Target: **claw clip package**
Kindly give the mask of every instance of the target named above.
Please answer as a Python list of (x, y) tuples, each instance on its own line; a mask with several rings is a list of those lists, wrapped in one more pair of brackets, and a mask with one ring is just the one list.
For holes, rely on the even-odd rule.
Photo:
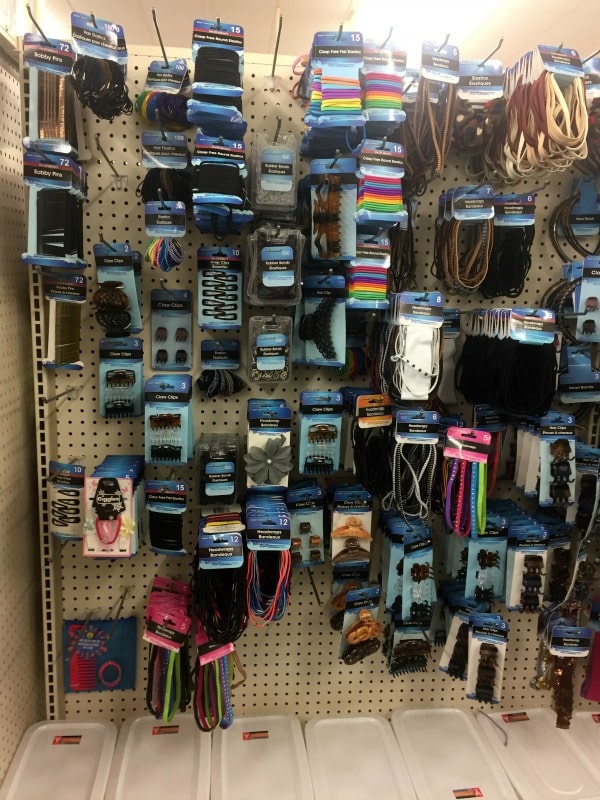
[(309, 485), (300, 484), (289, 488), (286, 497), (286, 503), (290, 517), (291, 553), (292, 567), (298, 567), (313, 566), (324, 563), (323, 532), (323, 520), (325, 501), (325, 491), (315, 482)]
[(191, 400), (192, 396), (192, 381), (190, 375), (167, 374), (152, 377), (145, 384), (145, 458), (147, 463), (160, 464), (185, 464), (193, 457), (193, 428)]
[(273, 491), (288, 485), (288, 477), (293, 465), (290, 443), (291, 439), (291, 412), (284, 400), (265, 400), (249, 399), (248, 404), (248, 443), (247, 452), (244, 457), (248, 488), (258, 488), (264, 491)]
[(83, 548), (83, 555), (98, 558), (127, 558), (136, 554), (141, 538), (141, 524), (143, 504), (143, 488), (142, 483), (144, 459), (140, 456), (108, 456), (96, 469), (91, 476), (85, 477), (85, 518)]
[(483, 703), (497, 704), (501, 701), (503, 677), (508, 633), (508, 625), (499, 615), (491, 614), (476, 614), (469, 615), (469, 648), (466, 693), (467, 698)]
[(357, 485), (351, 488), (337, 489), (334, 494), (331, 539), (331, 558), (335, 573), (359, 565), (370, 564), (372, 555), (371, 550), (372, 534), (371, 536), (373, 497), (362, 487)]
[(509, 531), (506, 576), (506, 605), (510, 611), (522, 611), (526, 613), (534, 613), (540, 610), (543, 599), (548, 549), (548, 530), (528, 520), (521, 525), (511, 524)]
[(352, 590), (347, 593), (339, 656), (347, 665), (352, 665), (377, 652), (381, 645), (382, 625), (376, 621), (380, 595), (380, 587), (375, 586), (362, 589)]
[(143, 407), (143, 340), (135, 337), (121, 339), (117, 338), (103, 338), (100, 342), (99, 378), (100, 382), (100, 415), (109, 419), (127, 418), (141, 416)]
[(311, 239), (311, 256), (315, 259), (326, 261), (335, 260), (349, 260), (356, 256), (356, 227), (354, 216), (356, 210), (357, 192), (356, 164), (354, 158), (338, 158), (333, 160), (329, 159), (314, 159), (311, 163), (311, 204), (312, 216)]
[(118, 281), (129, 302), (128, 309), (131, 316), (131, 324), (129, 328), (129, 333), (140, 333), (142, 329), (142, 322), (140, 308), (140, 300), (136, 283), (133, 254), (130, 243), (115, 243), (103, 242), (94, 245), (93, 250), (96, 267), (98, 285), (110, 281)]
[(574, 501), (576, 428), (574, 417), (554, 413), (546, 416), (540, 422), (540, 459), (539, 502), (541, 506), (560, 506), (570, 505)]
[(184, 290), (167, 290), (152, 290), (151, 297), (152, 361), (152, 368), (156, 370), (191, 369), (192, 365), (192, 295), (190, 291)]
[(302, 301), (296, 310), (294, 325), (294, 339), (293, 358), (295, 364), (310, 364), (340, 367), (344, 365), (346, 356), (346, 328), (345, 279), (343, 275), (330, 274), (325, 276), (315, 275), (304, 276), (302, 290)]
[(328, 475), (339, 470), (342, 416), (343, 408), (343, 395), (339, 392), (316, 392), (306, 391), (300, 393), (300, 429), (299, 470), (301, 474), (316, 475)]

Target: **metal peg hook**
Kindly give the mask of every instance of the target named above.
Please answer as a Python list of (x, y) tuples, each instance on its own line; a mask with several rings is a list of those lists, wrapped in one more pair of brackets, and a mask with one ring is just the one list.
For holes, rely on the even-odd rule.
[(273, 139), (273, 144), (277, 144), (281, 128), (282, 122), (281, 118), (279, 115), (276, 119), (276, 127)]
[(328, 166), (329, 169), (333, 168), (341, 157), (341, 151), (338, 149), (336, 149), (334, 154), (334, 158), (333, 160)]
[(115, 627), (117, 622), (119, 619), (126, 599), (128, 595), (131, 590), (131, 586), (125, 586), (118, 600), (109, 613), (109, 618), (114, 614), (113, 622), (109, 630), (107, 635), (107, 639), (110, 639)]
[(160, 187), (157, 191), (160, 203), (159, 209), (164, 210), (169, 210), (169, 208), (166, 204), (163, 198), (163, 192), (161, 188)]
[(449, 33), (448, 33), (445, 38), (443, 42), (440, 46), (436, 48), (436, 52), (440, 52), (448, 43), (451, 34)]
[(393, 33), (394, 28), (390, 27), (388, 35), (381, 45), (379, 49), (383, 49), (389, 41)]
[(275, 44), (271, 75), (272, 79), (274, 77), (277, 61), (282, 29), (283, 20), (283, 16), (281, 13), (279, 16), (278, 27)]
[(501, 37), (499, 41), (497, 46), (487, 55), (485, 59), (478, 64), (478, 67), (483, 67), (492, 57), (492, 56), (496, 54), (501, 47), (504, 41), (504, 37)]
[(104, 235), (103, 237), (103, 233), (100, 229), (99, 234), (99, 239), (101, 243), (108, 247), (111, 251), (116, 252), (117, 252), (117, 248), (111, 243), (105, 240)]
[(307, 566), (307, 571), (311, 584), (314, 593), (318, 604), (320, 607), (322, 604), (322, 602), (318, 592), (317, 588), (311, 568)]
[(162, 38), (158, 24), (157, 20), (156, 11), (154, 7), (151, 10), (152, 16), (156, 31), (166, 68), (169, 68), (169, 62), (166, 53)]
[[(60, 476), (60, 471), (55, 473), (46, 475), (46, 480), (51, 483), (57, 482)], [(67, 463), (67, 465), (71, 465), (77, 463), (79, 459), (76, 457), (71, 457)]]
[(343, 24), (344, 23), (340, 24), (336, 41), (338, 41), (339, 42), (342, 36), (343, 30)]
[(95, 136), (96, 147), (110, 168), (115, 178), (114, 185), (119, 189), (126, 188), (126, 176), (121, 175), (117, 170), (100, 143), (100, 134), (96, 133)]
[(550, 182), (551, 181), (545, 180), (542, 186), (527, 190), (521, 190), (520, 189), (519, 194), (537, 194), (537, 193), (542, 191), (547, 188), (550, 184)]
[(96, 22), (95, 15), (93, 12), (90, 12), (90, 18), (94, 27), (97, 28), (98, 26)]
[(581, 63), (584, 64), (586, 63), (596, 56), (600, 53), (600, 48), (596, 50), (584, 59)]
[(53, 555), (45, 559), (46, 564), (52, 564), (62, 553), (67, 544), (71, 541), (79, 541), (75, 538), (71, 539), (66, 538), (62, 540), (57, 552), (53, 553)]
[(159, 279), (159, 284), (162, 290), (164, 291), (170, 296), (174, 299), (178, 299), (176, 295), (174, 293), (166, 284), (166, 282), (164, 278)]
[(68, 388), (61, 392), (48, 398), (44, 397), (42, 401), (46, 404), (57, 400), (64, 396), (66, 396), (74, 392), (77, 387), (73, 386), (69, 386)]
[(51, 43), (35, 19), (32, 12), (29, 4), (26, 4), (26, 9), (31, 20), (33, 24), (47, 45), (52, 46)]

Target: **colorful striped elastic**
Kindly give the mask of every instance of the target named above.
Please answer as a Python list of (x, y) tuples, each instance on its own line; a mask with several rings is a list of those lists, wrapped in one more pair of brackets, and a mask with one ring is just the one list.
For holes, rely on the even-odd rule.
[(348, 282), (347, 287), (349, 304), (367, 308), (372, 304), (373, 309), (387, 306), (387, 268), (376, 265), (359, 265), (348, 268), (347, 273)]
[(403, 212), (404, 208), (403, 203), (401, 177), (371, 174), (360, 178), (358, 188), (357, 211), (366, 210), (374, 212), (393, 213)]
[(402, 110), (402, 89), (403, 83), (402, 79), (399, 75), (374, 72), (371, 72), (365, 75), (364, 82), (364, 105), (366, 110), (375, 109), (385, 109)]
[(155, 238), (150, 240), (145, 251), (145, 260), (151, 263), (153, 267), (157, 268), (164, 272), (168, 272), (182, 262), (184, 255), (184, 251), (182, 246), (176, 239), (165, 237)]
[(321, 112), (329, 114), (346, 114), (349, 112), (355, 112), (360, 113), (362, 109), (360, 83), (357, 74), (356, 78), (352, 78), (339, 75), (323, 73), (321, 80), (322, 93), (321, 106)]

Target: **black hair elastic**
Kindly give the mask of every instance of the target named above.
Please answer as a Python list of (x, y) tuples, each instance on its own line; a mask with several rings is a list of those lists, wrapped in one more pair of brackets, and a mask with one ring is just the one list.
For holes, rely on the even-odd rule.
[(84, 107), (89, 107), (96, 116), (102, 119), (110, 120), (122, 114), (131, 114), (133, 110), (133, 104), (129, 97), (127, 85), (125, 83), (123, 71), (120, 65), (115, 61), (95, 58), (90, 56), (79, 56), (72, 68), (70, 80), (77, 96)]
[(242, 101), (242, 97), (230, 96), (223, 96), (208, 94), (196, 94), (195, 92), (193, 99), (199, 102), (221, 106), (234, 107), (241, 113), (243, 112)]
[(193, 177), (193, 187), (194, 193), (232, 195), (238, 197), (243, 202), (246, 196), (245, 182), (237, 164), (220, 164), (205, 162), (195, 167)]
[(246, 388), (246, 385), (242, 379), (232, 371), (225, 369), (218, 369), (216, 370), (203, 370), (196, 382), (198, 389), (207, 394), (208, 398), (212, 398), (217, 396), (226, 397), (236, 394)]
[(390, 455), (393, 439), (392, 426), (371, 428), (362, 428), (354, 421), (352, 429), (352, 439), (356, 479), (358, 483), (380, 499), (388, 494), (392, 488), (392, 472), (390, 468)]
[(160, 512), (148, 510), (149, 533), (151, 546), (157, 549), (171, 551), (175, 552), (183, 550), (182, 534), (183, 528), (183, 515), (180, 514)]
[(488, 403), (511, 414), (519, 416), (542, 416), (546, 414), (554, 398), (556, 375), (556, 354), (553, 344), (529, 344), (510, 339), (500, 339), (478, 335), (466, 337), (459, 363), (459, 388), (469, 403)]
[(496, 226), (494, 234), (494, 242), (488, 266), (488, 272), (481, 286), (481, 291), (484, 297), (491, 298), (502, 296), (514, 298), (519, 296), (524, 288), (524, 283), (532, 263), (531, 250), (535, 234), (535, 226), (511, 227)]
[(237, 87), (241, 87), (240, 72), (240, 60), (237, 52), (230, 49), (218, 47), (200, 47), (197, 53), (195, 63), (194, 82), (212, 83)]
[(412, 223), (412, 203), (406, 202), (405, 207), (407, 214), (407, 222), (406, 227), (402, 227), (398, 224), (392, 226), (388, 231), (391, 246), (390, 263), (390, 268), (388, 272), (388, 292), (399, 293), (414, 286), (416, 274), (416, 260), (414, 242), (414, 235)]
[(192, 204), (192, 191), (191, 176), (183, 170), (160, 168), (150, 168), (135, 192), (142, 199), (144, 203), (163, 200), (183, 202), (189, 208)]
[(246, 595), (246, 566), (235, 568), (225, 568), (210, 570), (200, 570), (198, 566), (198, 553), (197, 551), (191, 585), (194, 613), (204, 628), (212, 644), (226, 644), (236, 641), (246, 629), (248, 621)]

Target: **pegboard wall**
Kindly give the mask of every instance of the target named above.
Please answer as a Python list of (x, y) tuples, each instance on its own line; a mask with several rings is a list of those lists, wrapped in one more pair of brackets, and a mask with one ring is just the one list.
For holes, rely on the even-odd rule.
[(25, 193), (22, 180), (21, 113), (21, 85), (18, 67), (0, 51), (0, 94), (3, 99), (3, 112), (0, 118), (0, 250), (2, 257), (0, 272), (0, 349), (3, 366), (3, 377), (0, 388), (0, 516), (2, 523), (0, 530), (0, 610), (0, 647), (4, 655), (4, 676), (0, 686), (0, 711), (3, 721), (0, 731), (0, 782), (3, 777), (25, 728), (43, 715), (44, 667), (40, 644), (41, 636), (39, 589), (39, 565), (35, 532), (38, 524), (36, 509), (34, 416), (31, 401), (34, 385), (30, 361), (30, 337), (28, 287), (28, 276), (20, 260), (26, 238)]
[[(289, 712), (303, 719), (323, 713), (388, 712), (401, 705), (475, 707), (464, 699), (464, 686), (437, 671), (438, 648), (426, 674), (394, 678), (387, 674), (379, 654), (349, 668), (337, 659), (340, 635), (329, 630), (325, 605), (331, 586), (330, 571), (325, 566), (312, 570), (316, 591), (306, 570), (294, 571), (290, 607), (284, 619), (261, 630), (248, 629), (236, 646), (249, 675), (245, 684), (234, 692), (234, 709), (237, 714)], [(48, 539), (47, 529), (42, 530), (43, 544), (52, 553), (44, 563), (48, 713), (69, 718), (95, 716), (119, 722), (130, 715), (144, 713), (147, 648), (139, 636), (136, 691), (64, 694), (62, 683), (62, 620), (106, 615), (128, 588), (121, 616), (137, 615), (141, 628), (149, 584), (156, 574), (189, 579), (191, 558), (180, 560), (154, 556), (145, 546), (132, 560), (98, 561), (82, 558), (80, 543), (59, 544)], [(92, 247), (101, 232), (108, 241), (129, 241), (133, 248), (144, 251), (147, 241), (143, 225), (143, 208), (134, 191), (146, 173), (140, 162), (140, 138), (143, 124), (135, 115), (104, 123), (87, 114), (83, 118), (90, 159), (87, 163), (89, 191), (85, 214), (85, 257), (93, 264)], [(89, 472), (110, 452), (143, 453), (143, 419), (105, 420), (98, 414), (98, 346), (102, 333), (87, 303), (83, 313), (82, 350), (83, 372), (50, 372), (50, 384), (42, 389), (52, 400), (46, 421), (48, 440), (55, 436), (50, 457), (83, 459)], [(270, 76), (272, 57), (245, 56), (244, 114), (250, 124), (245, 144), (250, 145), (253, 131), (275, 131), (276, 117), (282, 118), (282, 132), (301, 133), (303, 110), (289, 93), (295, 79), (291, 74), (291, 59), (280, 59), (274, 80)], [(336, 389), (343, 383), (334, 369), (294, 367), (291, 379), (284, 385), (250, 388), (229, 399), (194, 399), (195, 437), (214, 431), (245, 431), (247, 398), (262, 395), (282, 397), (297, 411), (299, 392), (305, 388)], [(511, 626), (503, 705), (508, 707), (550, 704), (550, 696), (531, 689), (537, 655), (534, 616), (509, 614)], [(537, 225), (532, 267), (519, 303), (537, 305), (548, 286), (559, 278), (560, 262), (550, 247), (546, 233), (547, 219), (555, 204), (569, 193), (572, 175), (557, 176), (538, 195)], [(438, 196), (443, 186), (466, 183), (464, 165), (452, 152), (442, 180), (431, 183), (419, 204), (415, 227), (419, 290), (439, 288), (430, 272)], [(150, 293), (164, 277), (167, 288), (196, 290), (196, 248), (215, 244), (211, 237), (198, 232), (190, 220), (183, 244), (187, 254), (180, 268), (164, 275), (143, 264), (143, 313), (146, 350), (150, 351), (149, 324)], [(128, 82), (131, 97), (142, 91), (149, 61), (159, 55), (156, 49), (137, 48), (129, 57)], [(198, 514), (190, 502), (183, 543), (192, 553)], [(481, 307), (483, 298), (452, 298), (463, 309)], [(194, 329), (195, 378), (199, 375), (200, 330)], [(167, 468), (148, 467), (147, 475), (166, 478), (170, 474)], [(96, 133), (112, 164), (107, 163), (95, 148)], [(499, 494), (518, 499), (517, 492), (506, 483)], [(191, 467), (178, 470), (176, 477), (191, 481)], [(89, 269), (89, 296), (96, 287), (94, 271)], [(188, 57), (189, 52), (169, 53), (170, 57)], [(535, 191), (536, 183), (522, 186), (523, 190)], [(117, 181), (114, 171), (126, 179)], [(246, 333), (241, 334), (243, 351)]]

